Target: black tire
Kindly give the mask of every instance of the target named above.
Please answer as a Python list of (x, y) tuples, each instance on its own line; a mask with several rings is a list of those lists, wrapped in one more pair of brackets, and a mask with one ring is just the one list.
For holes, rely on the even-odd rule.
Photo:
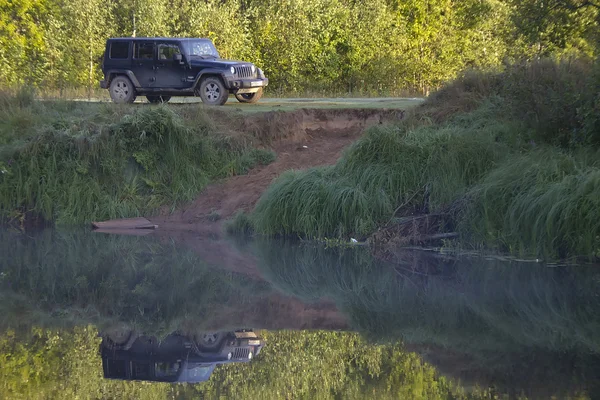
[(171, 96), (151, 95), (147, 95), (146, 97), (149, 103), (155, 104), (166, 103), (171, 99)]
[(229, 94), (222, 81), (219, 77), (207, 77), (202, 80), (196, 90), (196, 94), (200, 97), (203, 103), (209, 105), (224, 105), (227, 101)]
[(133, 103), (136, 98), (136, 93), (135, 88), (132, 83), (127, 77), (123, 76), (118, 76), (113, 78), (110, 85), (109, 91), (112, 101), (116, 103)]
[(253, 93), (235, 94), (235, 96), (238, 101), (242, 103), (256, 103), (259, 101), (263, 94), (263, 88), (259, 88), (258, 92)]
[(226, 332), (204, 332), (206, 333), (199, 334), (195, 336), (195, 341), (198, 348), (202, 351), (216, 351), (220, 348), (222, 343), (226, 336)]
[(124, 327), (114, 329), (110, 329), (102, 334), (103, 340), (103, 346), (110, 349), (126, 349), (130, 348), (135, 341), (139, 335), (132, 330)]

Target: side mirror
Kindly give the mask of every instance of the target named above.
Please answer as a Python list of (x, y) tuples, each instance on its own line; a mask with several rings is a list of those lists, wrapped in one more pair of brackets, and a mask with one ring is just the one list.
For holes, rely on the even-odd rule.
[(173, 59), (176, 63), (183, 64), (183, 61), (182, 54), (177, 53), (179, 54), (173, 54)]

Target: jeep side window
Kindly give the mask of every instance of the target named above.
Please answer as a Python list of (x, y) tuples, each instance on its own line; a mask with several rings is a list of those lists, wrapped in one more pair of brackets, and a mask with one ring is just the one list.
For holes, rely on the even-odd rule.
[(173, 60), (173, 56), (176, 54), (181, 54), (181, 52), (177, 44), (159, 44), (158, 47), (158, 56), (159, 60)]
[(152, 60), (154, 57), (154, 42), (134, 42), (134, 58), (139, 59)]
[(129, 42), (125, 41), (116, 41), (111, 43), (109, 55), (110, 59), (127, 59), (129, 56)]

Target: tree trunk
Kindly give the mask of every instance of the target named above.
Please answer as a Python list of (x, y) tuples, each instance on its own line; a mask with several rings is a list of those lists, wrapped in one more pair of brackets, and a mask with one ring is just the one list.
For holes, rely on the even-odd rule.
[(93, 73), (93, 57), (92, 42), (92, 38), (90, 34), (89, 53), (89, 60), (90, 64), (89, 69), (89, 79), (88, 96), (88, 100), (91, 100), (92, 83)]

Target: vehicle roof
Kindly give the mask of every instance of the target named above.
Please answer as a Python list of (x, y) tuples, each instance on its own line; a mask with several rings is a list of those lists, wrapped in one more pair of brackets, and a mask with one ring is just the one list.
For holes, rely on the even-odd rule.
[(108, 40), (176, 40), (180, 41), (193, 40), (211, 40), (208, 38), (196, 38), (184, 37), (180, 38), (176, 37), (117, 37), (113, 38), (106, 39)]

